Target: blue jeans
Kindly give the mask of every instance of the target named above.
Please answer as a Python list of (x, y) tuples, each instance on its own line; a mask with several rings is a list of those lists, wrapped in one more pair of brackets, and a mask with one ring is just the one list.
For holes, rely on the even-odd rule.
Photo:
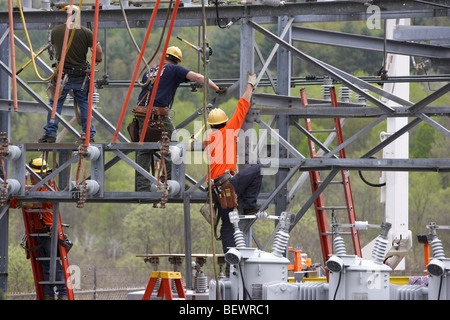
[[(55, 294), (54, 288), (56, 287), (58, 297), (67, 296), (67, 292), (65, 284), (48, 285), (46, 284), (43, 289), (44, 293), (44, 296), (51, 297), (53, 298)], [(39, 257), (50, 257), (51, 251), (51, 237), (37, 237), (37, 241), (40, 246), (39, 251)], [(49, 281), (50, 261), (45, 260), (41, 260), (40, 262), (43, 274), (44, 281)], [(56, 270), (55, 281), (65, 281), (62, 265), (60, 260), (58, 259), (56, 263)], [(58, 250), (58, 258), (59, 256), (59, 248)]]
[[(238, 197), (238, 203), (239, 211), (247, 212), (258, 209), (257, 200), (262, 185), (261, 164), (253, 165), (238, 172), (235, 176), (230, 179), (230, 182), (233, 186)], [(223, 253), (226, 253), (230, 247), (234, 247), (236, 246), (234, 238), (234, 228), (229, 219), (229, 213), (234, 209), (223, 209), (220, 205), (216, 194), (213, 191), (213, 199), (217, 206), (222, 222), (220, 231), (222, 240)]]
[[(74, 97), (78, 104), (80, 109), (80, 115), (82, 127), (82, 130), (85, 134), (87, 126), (88, 109), (89, 103), (89, 77), (87, 77), (85, 82), (85, 77), (75, 77), (69, 76), (68, 80), (65, 85), (60, 96), (59, 95), (58, 102), (56, 112), (61, 115), (62, 108), (66, 98), (70, 90), (73, 90)], [(51, 118), (51, 112), (49, 112), (47, 118), (47, 123), (45, 127), (44, 125), (45, 134), (49, 136), (56, 137), (58, 128), (58, 120), (55, 116), (55, 122), (53, 123), (50, 122)], [(96, 132), (94, 127), (91, 122), (90, 135), (90, 139), (93, 139)], [(53, 108), (53, 102), (51, 99), (48, 104)], [(84, 87), (82, 86), (84, 81)]]

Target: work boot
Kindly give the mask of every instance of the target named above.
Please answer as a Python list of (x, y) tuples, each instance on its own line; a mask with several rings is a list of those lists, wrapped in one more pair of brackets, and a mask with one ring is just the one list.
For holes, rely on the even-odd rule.
[(56, 137), (52, 136), (50, 136), (45, 134), (40, 138), (39, 137), (38, 142), (41, 143), (55, 143), (56, 141)]
[(259, 205), (258, 207), (251, 209), (245, 209), (243, 210), (245, 215), (254, 215), (258, 213), (260, 208)]

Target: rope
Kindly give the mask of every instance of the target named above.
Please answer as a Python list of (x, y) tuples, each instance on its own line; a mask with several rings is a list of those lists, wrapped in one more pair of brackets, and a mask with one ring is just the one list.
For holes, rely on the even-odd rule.
[[(66, 27), (64, 37), (63, 44), (60, 61), (58, 65), (58, 75), (57, 77), (55, 93), (53, 99), (53, 106), (50, 121), (55, 121), (56, 110), (57, 108), (59, 97), (60, 92), (62, 75), (67, 51), (67, 43), (69, 31), (69, 26), (68, 24), (71, 18), (72, 14), (71, 10), (69, 10), (67, 19), (66, 23)], [(74, 0), (70, 0), (70, 4), (72, 7)], [(75, 34), (75, 27), (72, 32), (72, 34)]]
[(127, 94), (120, 116), (119, 121), (116, 127), (116, 130), (113, 137), (113, 142), (116, 142), (122, 124), (125, 116), (126, 111), (136, 79), (140, 64), (144, 54), (152, 28), (158, 9), (161, 0), (157, 0), (153, 9), (152, 14), (143, 43), (139, 57), (137, 61)]
[(13, 93), (13, 97), (14, 111), (17, 112), (18, 110), (17, 83), (16, 80), (16, 72), (15, 55), (14, 34), (13, 17), (13, 13), (12, 0), (8, 0), (9, 23), (10, 27), (10, 49), (11, 63), (12, 79)]
[[(172, 32), (178, 9), (180, 0), (176, 0), (175, 6), (173, 12), (171, 19), (167, 36), (166, 35), (166, 40), (162, 54), (161, 59), (156, 78), (153, 88), (149, 105), (153, 107), (153, 105), (157, 90), (159, 83), (160, 78), (163, 67), (167, 49), (170, 41), (170, 37)], [(151, 113), (147, 111), (146, 117), (145, 119), (143, 128), (141, 133), (140, 142), (141, 143), (143, 142), (147, 129)], [(133, 79), (132, 84), (135, 83)]]
[[(149, 77), (145, 83), (142, 83), (140, 80), (145, 70), (147, 70), (150, 75), (150, 63), (152, 62), (156, 55), (159, 50), (163, 38), (170, 13), (172, 8), (172, 4), (173, 0), (171, 0), (169, 4), (169, 6), (164, 24), (158, 44), (158, 45), (148, 63), (144, 57), (142, 57), (142, 61), (143, 61), (145, 65), (144, 67), (140, 72), (138, 78), (138, 84), (141, 86), (145, 86), (149, 84)], [(131, 31), (122, 2), (119, 2), (121, 9), (126, 28), (131, 39), (138, 53), (142, 50), (140, 50)]]
[[(216, 283), (217, 293), (220, 301), (222, 299), (218, 279), (217, 271), (216, 256), (215, 244), (214, 215), (214, 211), (212, 201), (211, 171), (210, 159), (209, 140), (206, 136), (206, 143), (207, 165), (208, 175), (209, 179), (208, 183), (209, 201), (210, 209), (211, 241), (213, 257), (213, 266), (215, 279)], [(204, 123), (205, 129), (207, 124), (207, 101), (208, 79), (207, 59), (206, 42), (206, 25), (205, 8), (204, 1), (202, 1), (202, 28), (203, 56), (203, 63), (205, 75), (204, 76), (203, 95), (203, 107)]]
[(89, 95), (88, 106), (88, 114), (86, 128), (86, 134), (85, 145), (88, 146), (90, 141), (90, 136), (92, 112), (92, 108), (94, 89), (95, 70), (97, 47), (98, 21), (99, 19), (99, 1), (96, 1), (95, 9), (94, 26), (93, 36), (92, 57), (90, 79)]

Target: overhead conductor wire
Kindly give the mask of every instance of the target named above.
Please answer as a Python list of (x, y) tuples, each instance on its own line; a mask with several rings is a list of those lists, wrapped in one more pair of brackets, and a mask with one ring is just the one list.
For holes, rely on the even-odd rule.
[(17, 86), (16, 77), (15, 51), (14, 36), (13, 15), (13, 13), (12, 0), (8, 1), (9, 20), (10, 30), (9, 29), (10, 36), (10, 49), (11, 63), (12, 79), (13, 93), (13, 97), (14, 111), (17, 112), (18, 110)]
[[(209, 179), (208, 184), (209, 200), (211, 228), (211, 241), (213, 256), (213, 262), (214, 274), (216, 283), (216, 287), (217, 293), (219, 300), (222, 300), (218, 279), (216, 261), (215, 241), (214, 218), (214, 211), (212, 201), (211, 169), (210, 156), (209, 139), (206, 135), (206, 150), (207, 158), (206, 156), (208, 175)], [(202, 2), (202, 39), (203, 44), (202, 53), (204, 70), (205, 74), (204, 76), (203, 93), (203, 104), (204, 126), (206, 129), (207, 121), (207, 92), (209, 85), (207, 59), (208, 52), (206, 46), (206, 21), (205, 8), (204, 1), (200, 1)]]
[[(141, 71), (140, 72), (138, 78), (138, 84), (141, 86), (147, 86), (151, 79), (151, 77), (148, 77), (146, 82), (141, 84), (140, 79), (145, 70), (147, 70), (150, 74), (150, 64), (153, 60), (158, 52), (162, 42), (162, 39), (166, 29), (168, 19), (171, 11), (172, 5), (173, 0), (170, 0), (169, 6), (167, 12), (164, 24), (158, 44), (156, 49), (149, 61), (147, 61), (143, 56), (142, 61), (143, 61), (145, 65)], [(119, 2), (121, 9), (123, 18), (129, 35), (138, 53), (140, 54), (140, 49), (136, 42), (134, 37), (131, 31), (122, 2)]]
[(120, 129), (123, 122), (127, 107), (130, 99), (134, 84), (135, 83), (140, 64), (143, 58), (148, 41), (154, 22), (158, 9), (161, 0), (157, 0), (153, 9), (152, 15), (148, 26), (146, 34), (144, 39), (139, 57), (136, 63), (135, 69), (133, 74), (124, 104), (120, 115), (118, 123), (116, 127), (116, 130), (113, 137), (113, 142), (116, 142), (117, 140)]

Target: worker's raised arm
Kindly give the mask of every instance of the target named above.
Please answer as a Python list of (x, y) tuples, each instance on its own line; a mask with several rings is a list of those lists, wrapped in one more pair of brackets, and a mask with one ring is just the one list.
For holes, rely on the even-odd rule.
[(244, 99), (250, 102), (252, 95), (253, 89), (256, 85), (256, 74), (251, 74), (249, 71), (248, 74), (248, 83), (246, 89), (243, 94), (242, 97)]
[[(204, 77), (202, 74), (191, 71), (190, 70), (186, 76), (186, 77), (188, 80), (196, 82), (202, 85), (204, 85)], [(220, 94), (224, 93), (226, 90), (226, 88), (222, 88), (218, 86), (210, 79), (209, 80), (209, 88), (213, 89), (216, 92)]]

